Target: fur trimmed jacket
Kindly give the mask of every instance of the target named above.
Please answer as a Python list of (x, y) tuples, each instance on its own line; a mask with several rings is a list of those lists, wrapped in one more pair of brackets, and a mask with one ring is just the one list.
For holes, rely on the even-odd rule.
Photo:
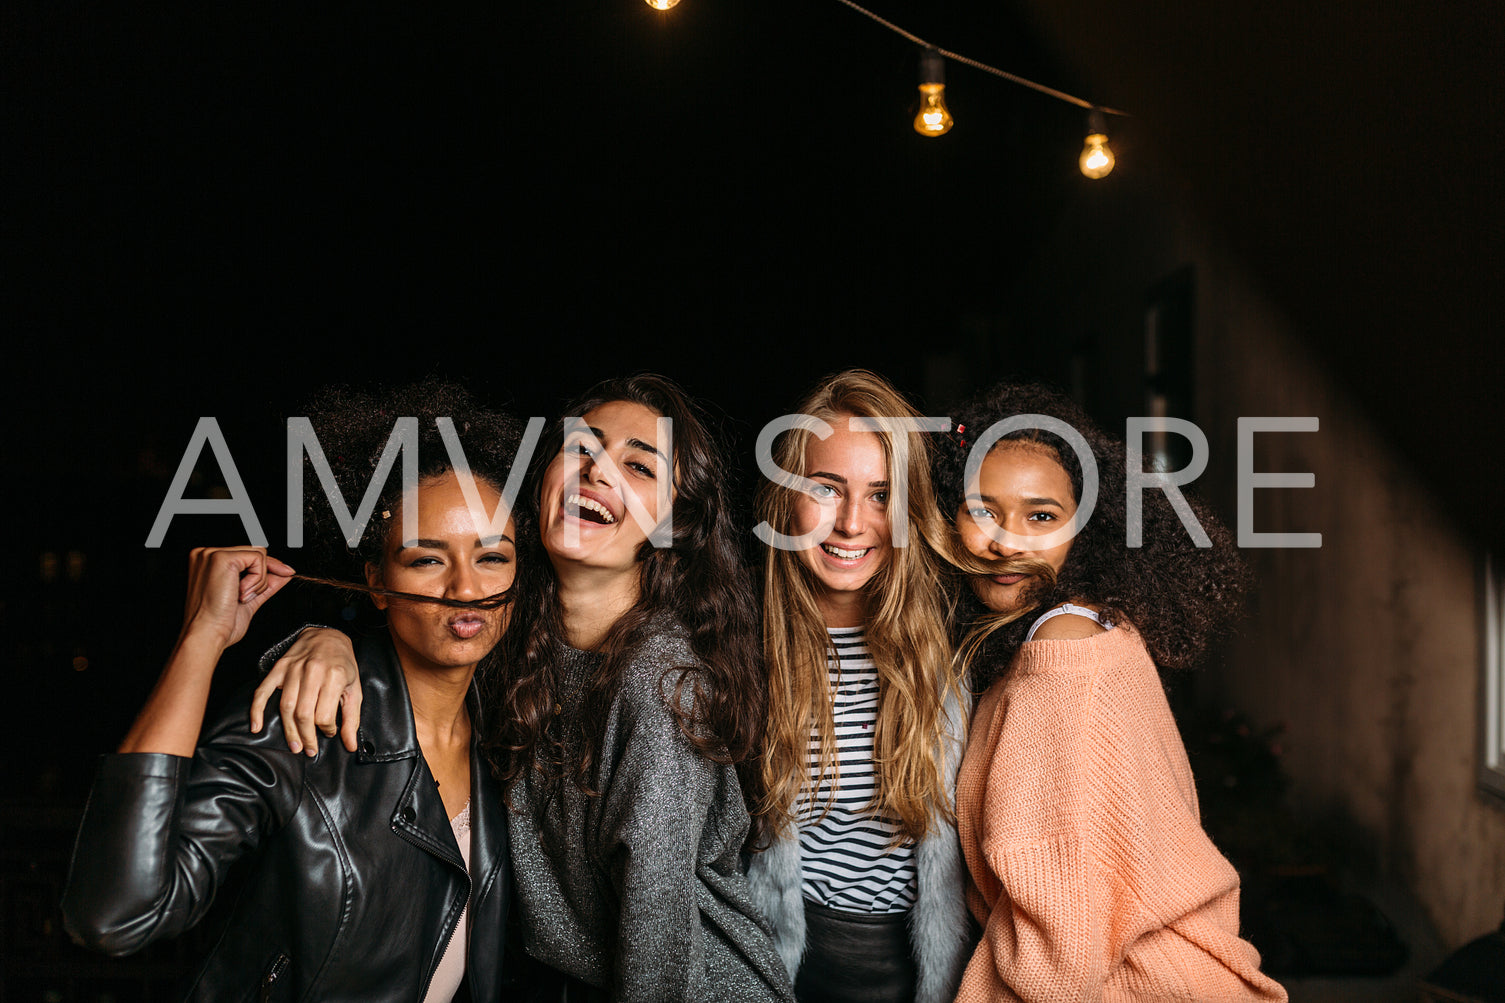
[[(909, 915), (909, 936), (916, 967), (916, 1003), (952, 1003), (976, 939), (965, 897), (965, 866), (956, 827), (935, 813), (929, 834), (916, 845), (917, 899)], [(800, 842), (797, 830), (791, 827), (764, 851), (753, 855), (747, 871), (754, 901), (772, 927), (775, 946), (794, 980), (805, 950), (806, 932)], [(952, 793), (965, 742), (968, 708), (963, 700), (953, 696), (947, 700), (942, 769)]]

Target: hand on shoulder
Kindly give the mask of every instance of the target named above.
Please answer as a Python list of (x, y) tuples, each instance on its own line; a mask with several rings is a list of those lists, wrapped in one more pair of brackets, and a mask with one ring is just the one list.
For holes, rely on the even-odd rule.
[(280, 690), (278, 707), (288, 748), (295, 753), (317, 754), (320, 733), (332, 737), (338, 730), (347, 751), (356, 752), (362, 699), (359, 669), (350, 639), (337, 629), (313, 626), (304, 628), (293, 643), (273, 665), (252, 694), (249, 720), (252, 733), (262, 731), (264, 710), (273, 693)]

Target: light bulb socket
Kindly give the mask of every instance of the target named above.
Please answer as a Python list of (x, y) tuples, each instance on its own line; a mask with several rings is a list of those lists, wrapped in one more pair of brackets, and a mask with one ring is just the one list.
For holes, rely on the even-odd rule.
[(921, 52), (919, 67), (919, 83), (923, 86), (929, 84), (944, 85), (944, 60), (938, 51), (933, 48), (927, 48)]
[(1107, 132), (1105, 124), (1105, 117), (1099, 110), (1095, 109), (1089, 110), (1087, 131), (1088, 135), (1101, 135), (1106, 136)]

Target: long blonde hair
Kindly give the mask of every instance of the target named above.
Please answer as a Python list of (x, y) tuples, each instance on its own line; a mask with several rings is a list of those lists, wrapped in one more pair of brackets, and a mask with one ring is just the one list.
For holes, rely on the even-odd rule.
[[(802, 402), (796, 411), (838, 425), (848, 416), (876, 419), (892, 486), (907, 481), (908, 546), (894, 546), (889, 562), (868, 582), (869, 612), (865, 638), (880, 681), (874, 742), (874, 813), (898, 820), (902, 837), (918, 840), (928, 832), (935, 816), (953, 823), (954, 808), (943, 766), (947, 728), (946, 699), (961, 692), (948, 628), (951, 602), (941, 566), (951, 532), (940, 516), (931, 482), (930, 452), (922, 433), (902, 430), (880, 419), (916, 417), (920, 415), (886, 379), (869, 371), (854, 368), (826, 378)], [(808, 763), (812, 727), (818, 736), (820, 780), (837, 773), (834, 715), (826, 665), (834, 653), (817, 601), (815, 580), (796, 552), (769, 546), (765, 564), (763, 625), (765, 661), (769, 679), (769, 717), (763, 762), (765, 801), (761, 810), (772, 834), (786, 832), (799, 806), (817, 796)], [(765, 480), (757, 499), (758, 516), (778, 532), (790, 534), (798, 493), (790, 487)], [(798, 429), (784, 433), (774, 444), (773, 458), (783, 470), (804, 475), (810, 431)]]

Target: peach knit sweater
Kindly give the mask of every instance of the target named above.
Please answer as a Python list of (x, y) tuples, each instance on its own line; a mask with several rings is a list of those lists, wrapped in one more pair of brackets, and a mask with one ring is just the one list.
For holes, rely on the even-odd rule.
[(977, 706), (957, 785), (958, 828), (970, 874), (967, 896), (985, 933), (965, 972), (957, 1003), (1127, 1001), (1285, 1001), (1284, 989), (1259, 972), (1259, 954), (1237, 935), (1239, 877), (1201, 828), (1192, 774), (1154, 664), (1133, 627), (1124, 625), (1086, 639), (1029, 641), (1022, 646), (1009, 673), (984, 694)]

